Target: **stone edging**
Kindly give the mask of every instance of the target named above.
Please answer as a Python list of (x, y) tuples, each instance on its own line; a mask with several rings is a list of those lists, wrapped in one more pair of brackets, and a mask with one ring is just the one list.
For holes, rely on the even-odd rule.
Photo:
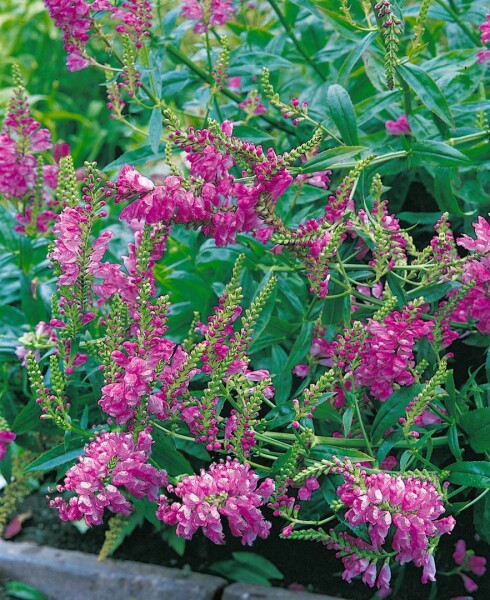
[(196, 573), (186, 573), (180, 570), (134, 562), (108, 559), (100, 563), (95, 555), (37, 545), (29, 542), (7, 542), (0, 539), (0, 579), (15, 579), (32, 586), (45, 593), (50, 600), (163, 600), (167, 598), (174, 600), (337, 600), (330, 596), (243, 584), (229, 584), (220, 577)]

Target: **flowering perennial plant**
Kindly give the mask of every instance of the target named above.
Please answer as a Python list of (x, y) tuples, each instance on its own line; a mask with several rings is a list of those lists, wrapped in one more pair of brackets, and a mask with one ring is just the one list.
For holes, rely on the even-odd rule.
[[(103, 142), (99, 163), (79, 161), (89, 150), (72, 135), (57, 143), (52, 114), (43, 119), (29, 105), (18, 68), (14, 69), (14, 90), (0, 130), (0, 195), (18, 216), (12, 223), (5, 207), (5, 253), (0, 258), (7, 307), (0, 312), (0, 367), (8, 363), (0, 407), (0, 470), (8, 484), (0, 508), (14, 506), (24, 473), (42, 472), (51, 485), (48, 502), (64, 522), (84, 519), (88, 527), (109, 523), (101, 557), (111, 554), (137, 523), (145, 517), (175, 549), (199, 535), (224, 545), (228, 531), (245, 545), (280, 534), (281, 539), (319, 541), (343, 563), (343, 581), (359, 580), (385, 598), (407, 563), (419, 570), (421, 585), (437, 586), (449, 575), (473, 594), (487, 561), (457, 540), (452, 571), (442, 570), (452, 534), (473, 507), (476, 528), (484, 542), (490, 542), (490, 448), (489, 362), (483, 356), (490, 332), (490, 224), (487, 218), (488, 121), (484, 75), (488, 29), (483, 9), (465, 12), (467, 3), (423, 2), (335, 3), (260, 2), (253, 6), (227, 0), (185, 0), (168, 7), (140, 0), (45, 0), (46, 10), (62, 36), (68, 71), (100, 71), (108, 97), (97, 101), (117, 137), (116, 154)], [(451, 29), (441, 35), (440, 13), (451, 14)], [(25, 368), (31, 389), (19, 386)]]

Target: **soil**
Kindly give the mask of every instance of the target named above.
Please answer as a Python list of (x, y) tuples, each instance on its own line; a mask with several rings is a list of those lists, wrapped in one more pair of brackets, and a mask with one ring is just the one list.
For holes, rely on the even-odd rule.
[[(283, 540), (278, 538), (279, 527), (274, 524), (270, 537), (266, 540), (258, 540), (250, 550), (271, 560), (285, 575), (284, 581), (272, 583), (286, 587), (299, 582), (309, 590), (349, 599), (366, 600), (373, 598), (373, 591), (358, 581), (348, 584), (341, 579), (341, 562), (335, 558), (334, 553), (315, 543)], [(187, 543), (184, 555), (180, 557), (162, 539), (160, 533), (155, 532), (151, 524), (146, 522), (135, 530), (114, 554), (114, 558), (139, 561), (177, 568), (189, 568), (196, 572), (213, 573), (209, 569), (213, 562), (230, 558), (232, 552), (248, 550), (237, 540), (227, 535), (227, 545), (217, 546), (203, 536), (196, 534), (191, 543)], [(19, 507), (18, 512), (32, 511), (32, 518), (24, 523), (22, 531), (14, 538), (19, 541), (31, 541), (60, 548), (98, 553), (104, 539), (104, 526), (90, 528), (83, 536), (71, 523), (60, 522), (55, 511), (49, 508), (43, 494), (37, 492), (24, 500)], [(421, 570), (408, 565), (395, 574), (392, 581), (395, 591), (391, 598), (398, 600), (448, 600), (453, 597), (467, 595), (460, 577), (438, 577), (436, 596), (431, 594), (431, 586), (420, 584)], [(451, 536), (445, 536), (438, 559), (438, 570), (448, 571), (455, 566), (451, 556), (455, 542), (463, 536), (467, 541), (467, 546), (474, 549), (477, 555), (486, 555), (490, 560), (488, 544), (468, 539), (467, 532), (474, 529), (471, 523), (465, 523), (465, 513), (462, 513)], [(490, 577), (476, 578), (480, 589), (471, 595), (475, 600), (490, 599)], [(404, 574), (404, 584), (396, 591), (397, 579)]]

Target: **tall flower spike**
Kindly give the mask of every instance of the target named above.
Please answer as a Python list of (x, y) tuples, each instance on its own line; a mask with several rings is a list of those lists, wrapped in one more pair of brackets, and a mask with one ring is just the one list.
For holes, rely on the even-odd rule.
[(36, 183), (38, 163), (37, 153), (51, 148), (50, 131), (40, 127), (40, 124), (32, 116), (19, 68), (15, 65), (13, 68), (14, 92), (10, 100), (8, 109), (0, 133), (0, 145), (2, 149), (0, 156), (0, 192), (6, 199), (19, 199), (33, 192)]
[(379, 3), (374, 5), (374, 9), (377, 19), (379, 29), (383, 38), (385, 49), (385, 64), (386, 82), (389, 89), (393, 89), (395, 85), (395, 67), (398, 61), (397, 54), (399, 39), (399, 35), (402, 33), (401, 22), (393, 12), (391, 5), (390, 0), (383, 0)]
[(411, 56), (417, 52), (422, 46), (421, 41), (425, 29), (425, 25), (429, 8), (430, 8), (431, 0), (422, 0), (420, 4), (420, 9), (414, 27), (414, 35), (410, 45), (409, 52), (409, 56)]

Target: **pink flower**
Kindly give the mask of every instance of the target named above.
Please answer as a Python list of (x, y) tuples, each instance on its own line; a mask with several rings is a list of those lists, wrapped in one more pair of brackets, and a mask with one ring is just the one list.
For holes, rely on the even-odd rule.
[(92, 25), (92, 18), (90, 14), (90, 7), (88, 3), (83, 0), (43, 0), (54, 23), (55, 27), (60, 28), (63, 32), (64, 47), (68, 54), (67, 59), (67, 66), (70, 71), (77, 71), (87, 67), (89, 63), (83, 56), (83, 49), (89, 38), (89, 31)]
[(345, 519), (353, 526), (366, 524), (373, 548), (378, 549), (385, 546), (390, 528), (394, 534), (391, 543), (392, 549), (398, 552), (396, 559), (402, 564), (413, 561), (415, 565), (424, 567), (422, 581), (433, 580), (435, 569), (432, 555), (428, 552), (430, 538), (437, 538), (453, 529), (455, 522), (453, 517), (438, 518), (444, 513), (444, 505), (440, 495), (431, 481), (412, 476), (404, 478), (400, 476), (396, 477), (383, 472), (366, 475), (364, 471), (355, 470), (349, 462), (344, 465), (338, 461), (339, 466), (337, 470), (342, 472), (345, 483), (337, 488), (337, 493), (346, 508)]
[(411, 129), (406, 115), (402, 115), (395, 121), (391, 120), (387, 120), (385, 123), (386, 130), (389, 135), (399, 136), (403, 134), (411, 134)]
[(209, 25), (223, 25), (230, 20), (234, 11), (231, 0), (211, 0), (210, 2), (202, 3), (195, 0), (184, 0), (182, 11), (182, 16), (190, 20), (198, 21), (192, 30), (196, 33), (205, 33), (208, 29)]
[(227, 517), (232, 535), (241, 538), (242, 544), (252, 544), (256, 537), (267, 538), (271, 524), (265, 520), (260, 510), (274, 491), (274, 482), (270, 479), (265, 479), (257, 489), (258, 478), (247, 464), (243, 464), (229, 458), (225, 462), (213, 463), (207, 471), (202, 470), (200, 475), (185, 476), (175, 487), (168, 486), (168, 490), (176, 495), (181, 501), (172, 502), (165, 496), (161, 496), (156, 517), (170, 525), (177, 525), (176, 534), (190, 540), (198, 529), (202, 528), (203, 534), (217, 544), (225, 542), (221, 518)]
[(425, 584), (429, 581), (435, 581), (436, 568), (434, 559), (433, 554), (429, 554), (426, 561), (426, 564), (424, 565), (422, 577), (421, 581)]
[(479, 27), (479, 28), (481, 32), (481, 43), (484, 44), (489, 44), (490, 42), (490, 13), (486, 15), (486, 21), (482, 23)]
[[(487, 561), (485, 557), (481, 556), (476, 556), (472, 550), (467, 551), (465, 541), (461, 539), (457, 541), (453, 555), (453, 559), (455, 560), (456, 564), (461, 566), (462, 570), (468, 571), (478, 576), (483, 576), (486, 571), (486, 565)], [(467, 587), (468, 591), (474, 591), (469, 589)]]
[(457, 239), (457, 244), (470, 251), (475, 251), (485, 253), (490, 252), (490, 224), (486, 219), (479, 215), (477, 223), (472, 223), (476, 234), (476, 239), (474, 239), (465, 234), (464, 234)]
[(0, 462), (4, 459), (7, 453), (7, 445), (13, 442), (16, 438), (16, 434), (6, 429), (0, 429)]
[(479, 28), (481, 31), (481, 40), (482, 44), (485, 44), (490, 43), (490, 13), (486, 15), (486, 21), (479, 26)]
[(297, 376), (303, 378), (308, 376), (309, 372), (309, 366), (306, 364), (299, 364), (294, 367), (292, 372)]
[(115, 198), (116, 203), (122, 200), (153, 190), (155, 186), (150, 180), (143, 176), (132, 166), (126, 163), (122, 168), (115, 183), (117, 191)]
[(463, 581), (464, 586), (466, 590), (467, 591), (471, 593), (472, 593), (478, 590), (478, 586), (475, 581), (465, 574), (461, 573), (460, 575)]
[(488, 61), (490, 61), (490, 50), (484, 50), (477, 53), (477, 63), (482, 64)]
[(157, 501), (160, 487), (167, 485), (168, 481), (166, 474), (147, 463), (151, 450), (152, 439), (148, 431), (141, 431), (135, 443), (132, 433), (104, 432), (96, 436), (95, 440), (84, 447), (84, 455), (79, 458), (77, 463), (67, 471), (63, 484), (57, 487), (58, 492), (74, 492), (72, 496), (66, 499), (59, 496), (50, 501), (50, 506), (58, 509), (60, 518), (64, 520), (77, 520), (83, 517), (88, 526), (101, 524), (105, 508), (114, 513), (129, 514), (132, 510), (132, 506), (122, 489), (136, 498), (145, 498), (153, 502)]
[(380, 570), (376, 584), (379, 589), (389, 589), (389, 585), (391, 580), (391, 572), (390, 567), (388, 562), (385, 562)]
[[(368, 334), (358, 351), (362, 363), (354, 372), (357, 385), (368, 387), (371, 394), (380, 401), (384, 401), (392, 392), (394, 383), (405, 386), (414, 383), (414, 378), (406, 367), (414, 365), (414, 359), (413, 348), (416, 341), (424, 337), (430, 337), (434, 325), (432, 321), (425, 321), (420, 318), (421, 308), (414, 310), (406, 308), (402, 312), (394, 311), (387, 316), (382, 323), (368, 319), (366, 330)], [(347, 355), (341, 354), (342, 359), (351, 360), (352, 349)]]
[(303, 485), (298, 492), (298, 499), (305, 501), (309, 501), (311, 498), (312, 492), (318, 489), (320, 485), (317, 479), (313, 477), (306, 479)]

